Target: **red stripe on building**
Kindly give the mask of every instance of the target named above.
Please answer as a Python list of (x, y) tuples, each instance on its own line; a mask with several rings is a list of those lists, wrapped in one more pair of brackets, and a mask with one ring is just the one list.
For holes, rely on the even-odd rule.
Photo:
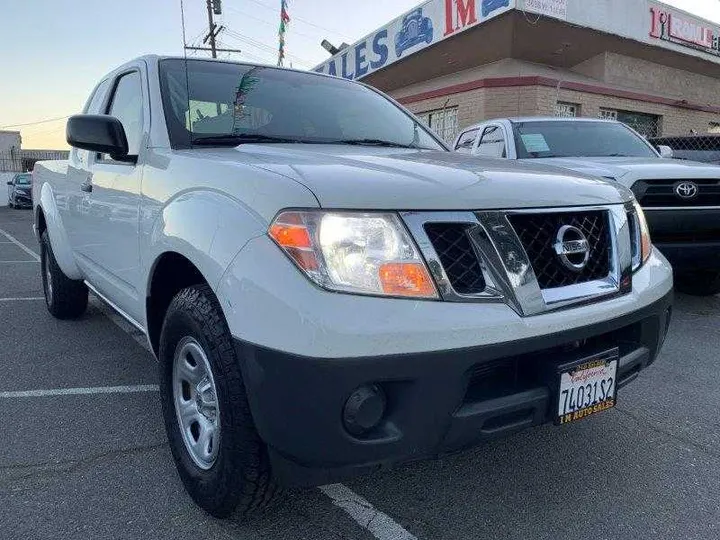
[(720, 107), (692, 103), (682, 100), (675, 100), (654, 95), (622, 90), (595, 85), (568, 81), (539, 76), (527, 76), (523, 77), (512, 77), (488, 78), (450, 86), (435, 90), (416, 94), (397, 99), (399, 102), (406, 105), (429, 99), (442, 97), (484, 88), (502, 88), (524, 86), (542, 86), (576, 91), (664, 105), (712, 113), (720, 114)]

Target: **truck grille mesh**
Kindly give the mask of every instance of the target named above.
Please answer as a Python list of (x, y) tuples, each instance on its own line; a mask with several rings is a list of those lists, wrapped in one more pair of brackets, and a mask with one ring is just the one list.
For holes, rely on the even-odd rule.
[[(520, 239), (532, 265), (541, 290), (578, 284), (605, 278), (610, 273), (611, 243), (607, 211), (586, 211), (578, 212), (543, 214), (517, 214), (509, 216), (510, 221)], [(565, 267), (561, 262), (554, 249), (557, 233), (564, 224), (576, 227), (587, 237), (590, 249), (590, 256), (587, 264), (582, 271), (576, 272)]]
[[(720, 178), (716, 179), (690, 179), (684, 180), (672, 179), (650, 180), (640, 180), (633, 185), (632, 190), (641, 205), (648, 208), (657, 207), (720, 206)], [(698, 195), (690, 199), (683, 199), (676, 194), (675, 187), (682, 182), (693, 182), (698, 189)]]
[(454, 290), (459, 294), (475, 294), (483, 292), (486, 288), (486, 284), (478, 258), (472, 246), (467, 233), (468, 225), (459, 223), (427, 223), (424, 228), (436, 252)]

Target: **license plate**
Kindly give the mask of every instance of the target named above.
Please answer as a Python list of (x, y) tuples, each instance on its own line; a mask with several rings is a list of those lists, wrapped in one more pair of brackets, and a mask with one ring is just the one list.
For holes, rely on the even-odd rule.
[(556, 423), (565, 424), (583, 419), (587, 417), (614, 407), (616, 403), (617, 383), (617, 369), (619, 361), (619, 352), (617, 348), (583, 360), (569, 366), (564, 366), (560, 372), (559, 396)]

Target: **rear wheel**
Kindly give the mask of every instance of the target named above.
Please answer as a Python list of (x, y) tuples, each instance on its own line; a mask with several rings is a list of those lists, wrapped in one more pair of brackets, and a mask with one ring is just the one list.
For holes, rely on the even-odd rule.
[(82, 281), (72, 280), (65, 275), (55, 259), (47, 230), (41, 235), (41, 272), (45, 299), (48, 310), (53, 316), (59, 319), (70, 319), (79, 317), (86, 311), (88, 300), (88, 289)]
[(169, 442), (179, 475), (186, 489), (195, 502), (213, 516), (223, 518), (235, 514), (245, 517), (268, 505), (279, 492), (272, 477), (266, 447), (257, 433), (251, 414), (238, 359), (219, 303), (209, 286), (201, 285), (185, 289), (176, 295), (168, 309), (160, 338), (161, 392), (163, 414)]
[(677, 275), (675, 279), (675, 286), (678, 291), (687, 294), (697, 296), (710, 296), (720, 294), (720, 271), (700, 271), (691, 273)]

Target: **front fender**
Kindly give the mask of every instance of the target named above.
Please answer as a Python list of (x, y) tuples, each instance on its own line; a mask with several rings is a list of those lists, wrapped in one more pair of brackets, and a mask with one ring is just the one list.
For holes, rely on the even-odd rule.
[(82, 279), (83, 275), (76, 262), (67, 234), (57, 207), (54, 193), (50, 184), (46, 182), (42, 185), (41, 190), (39, 208), (36, 208), (36, 225), (38, 221), (38, 213), (41, 209), (43, 213), (54, 256), (60, 268), (67, 277), (74, 280)]
[(213, 290), (217, 290), (217, 286), (223, 274), (234, 258), (249, 240), (265, 233), (268, 225), (261, 217), (241, 202), (222, 193), (209, 190), (192, 190), (179, 194), (164, 206), (155, 220), (147, 239), (147, 248), (142, 251), (147, 254), (146, 260), (148, 280), (146, 291), (149, 291), (150, 283), (156, 263), (164, 253), (172, 252), (180, 254), (190, 261), (199, 270)]

